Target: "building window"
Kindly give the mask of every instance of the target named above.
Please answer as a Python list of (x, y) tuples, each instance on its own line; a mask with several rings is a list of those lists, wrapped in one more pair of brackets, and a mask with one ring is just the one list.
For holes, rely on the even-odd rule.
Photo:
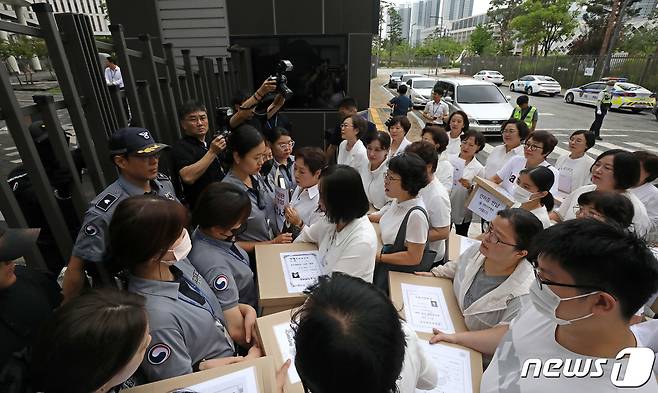
[(99, 16), (97, 14), (96, 19), (97, 19), (98, 31), (102, 31), (103, 29), (103, 25)]

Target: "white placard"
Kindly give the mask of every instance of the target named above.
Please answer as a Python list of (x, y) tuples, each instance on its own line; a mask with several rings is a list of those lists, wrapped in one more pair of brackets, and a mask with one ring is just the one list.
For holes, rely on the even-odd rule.
[(212, 379), (186, 388), (197, 393), (258, 393), (258, 387), (256, 379), (255, 368), (251, 367), (239, 371)]
[(584, 76), (593, 76), (594, 72), (594, 67), (586, 67), (584, 70)]
[(449, 313), (446, 301), (441, 288), (415, 285), (403, 283), (401, 285), (404, 307), (405, 316), (408, 324), (417, 332), (432, 333), (434, 328), (438, 329), (446, 333), (455, 333), (454, 327)]
[(301, 293), (310, 285), (314, 284), (319, 276), (324, 274), (324, 270), (321, 265), (318, 251), (298, 251), (290, 252), (280, 253), (280, 258), (288, 291), (288, 293)]
[(456, 186), (462, 187), (459, 181), (463, 176), (464, 170), (466, 165), (466, 161), (460, 158), (456, 155), (454, 155), (449, 158), (450, 163), (452, 164), (454, 169), (453, 176), (453, 187), (458, 187)]
[(460, 249), (459, 254), (460, 256), (468, 249), (472, 246), (477, 244), (478, 246), (481, 242), (481, 241), (462, 236), (460, 239)]
[(499, 210), (504, 210), (507, 206), (504, 202), (499, 199), (482, 187), (477, 187), (471, 200), (468, 206), (468, 209), (479, 216), (486, 221), (492, 222)]
[(296, 370), (294, 361), (296, 352), (294, 337), (294, 332), (289, 322), (288, 322), (273, 326), (274, 335), (275, 335), (278, 346), (284, 362), (289, 359), (291, 360), (291, 364), (288, 370), (288, 378), (291, 384), (302, 382)]
[(289, 204), (290, 200), (289, 190), (276, 186), (275, 187), (275, 209), (277, 224), (277, 228), (281, 229), (284, 228), (285, 216), (285, 207)]
[(470, 353), (466, 350), (461, 349), (439, 344), (432, 345), (425, 341), (423, 341), (419, 344), (429, 361), (435, 366), (437, 373), (437, 385), (435, 389), (427, 391), (416, 389), (417, 393), (429, 392), (432, 393), (473, 393)]

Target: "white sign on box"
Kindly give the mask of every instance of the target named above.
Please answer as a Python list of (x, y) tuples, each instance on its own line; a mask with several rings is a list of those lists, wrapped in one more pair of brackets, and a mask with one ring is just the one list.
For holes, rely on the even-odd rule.
[(275, 337), (284, 362), (289, 359), (291, 360), (291, 364), (288, 370), (288, 377), (291, 384), (302, 382), (296, 370), (294, 360), (296, 354), (296, 350), (294, 338), (294, 332), (289, 322), (273, 326), (273, 328)]
[(507, 206), (505, 203), (483, 188), (481, 187), (477, 187), (471, 200), (468, 206), (468, 209), (485, 220), (491, 222), (499, 211), (504, 210)]
[(219, 377), (179, 390), (182, 391), (192, 391), (198, 393), (258, 393), (258, 386), (256, 380), (256, 376), (254, 367), (250, 367), (236, 372)]
[(425, 341), (419, 342), (421, 348), (430, 362), (435, 366), (437, 374), (437, 385), (435, 389), (428, 391), (416, 389), (417, 393), (473, 393), (472, 380), (472, 374), (470, 358), (470, 353), (466, 350), (439, 344), (432, 345)]
[(281, 261), (286, 284), (289, 293), (301, 293), (310, 285), (314, 284), (317, 280), (319, 276), (325, 274), (319, 258), (318, 251), (298, 251), (294, 252), (287, 252), (279, 254)]
[(415, 285), (403, 283), (401, 285), (404, 306), (404, 310), (407, 322), (416, 332), (433, 333), (433, 327), (447, 333), (456, 333), (448, 309), (446, 301), (441, 288)]

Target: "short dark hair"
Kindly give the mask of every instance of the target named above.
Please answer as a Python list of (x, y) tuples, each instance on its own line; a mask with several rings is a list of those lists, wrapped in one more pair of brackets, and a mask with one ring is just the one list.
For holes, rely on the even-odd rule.
[(406, 147), (405, 152), (410, 153), (414, 153), (420, 157), (425, 163), (425, 165), (431, 165), (432, 172), (435, 172), (437, 168), (439, 155), (435, 146), (428, 142), (424, 141), (418, 141), (414, 142)]
[(337, 107), (338, 108), (351, 108), (358, 109), (357, 101), (353, 98), (348, 96), (345, 96), (339, 103)]
[(419, 191), (427, 185), (428, 181), (426, 169), (426, 163), (417, 154), (404, 152), (392, 158), (389, 162), (388, 166), (388, 170), (401, 176), (401, 187), (413, 197), (417, 196)]
[(516, 100), (517, 105), (521, 105), (529, 103), (529, 97), (526, 95), (520, 95)]
[[(303, 384), (312, 392), (375, 393), (391, 393), (397, 391), (396, 382), (401, 372), (404, 359), (406, 340), (396, 308), (385, 294), (363, 280), (337, 272), (330, 277), (323, 276), (307, 290), (308, 298), (293, 317), (296, 350), (295, 365)], [(326, 364), (332, 364), (330, 371)]]
[(251, 96), (249, 94), (246, 90), (241, 89), (236, 91), (233, 95), (231, 101), (231, 106), (240, 105)]
[(115, 62), (113, 57), (111, 56), (107, 56), (106, 59), (106, 61), (114, 64)]
[(421, 132), (421, 136), (426, 133), (430, 134), (433, 141), (434, 141), (436, 150), (439, 155), (446, 150), (449, 143), (449, 138), (447, 133), (443, 127), (435, 126), (425, 126)]
[(247, 124), (242, 124), (230, 134), (228, 138), (227, 155), (228, 160), (231, 164), (233, 161), (233, 153), (237, 153), (239, 157), (243, 157), (250, 151), (265, 141), (262, 133), (252, 126)]
[(406, 84), (400, 84), (397, 89), (397, 92), (402, 95), (406, 94), (408, 88)]
[(549, 168), (542, 166), (531, 168), (525, 168), (520, 171), (519, 174), (527, 174), (540, 192), (547, 192), (547, 195), (541, 198), (541, 203), (548, 211), (552, 211), (554, 206), (554, 198), (550, 191), (554, 183), (555, 179), (554, 173)]
[(391, 118), (391, 119), (388, 123), (388, 129), (389, 131), (392, 126), (394, 126), (398, 124), (403, 128), (405, 135), (407, 134), (411, 127), (411, 124), (407, 116), (395, 116)]
[(363, 137), (367, 135), (368, 129), (368, 122), (361, 116), (357, 114), (353, 114), (355, 115), (351, 115), (344, 118), (343, 121), (349, 118), (352, 120), (352, 124), (355, 129), (357, 129), (357, 137), (359, 138)]
[(521, 140), (524, 141), (527, 139), (530, 133), (530, 129), (528, 127), (526, 123), (520, 120), (511, 119), (507, 119), (501, 126), (501, 134), (505, 128), (510, 124), (514, 124), (516, 127)]
[(639, 159), (643, 169), (647, 172), (648, 176), (644, 179), (640, 179), (642, 182), (644, 184), (652, 182), (658, 177), (658, 155), (647, 151), (636, 151), (632, 153), (632, 154)]
[(474, 138), (475, 142), (478, 147), (478, 152), (482, 151), (486, 145), (486, 139), (484, 135), (480, 131), (472, 130), (468, 130), (463, 133), (462, 133), (460, 137), (461, 141), (466, 141), (470, 138)]
[(138, 351), (147, 333), (148, 323), (144, 297), (129, 292), (106, 288), (101, 290), (95, 289), (87, 292), (64, 304), (54, 312), (53, 317), (42, 326), (34, 341), (31, 357), (32, 379), (38, 391), (49, 393), (86, 393), (96, 391), (124, 368)]
[(272, 128), (267, 128), (263, 133), (263, 135), (268, 142), (269, 142), (271, 146), (273, 144), (283, 136), (290, 136), (290, 131), (285, 128), (281, 127), (276, 127)]
[(620, 190), (625, 190), (634, 186), (639, 182), (640, 170), (640, 161), (634, 154), (622, 149), (610, 149), (600, 154), (596, 159), (592, 167), (603, 158), (610, 155), (613, 155), (613, 176), (615, 183), (615, 189)]
[(238, 223), (246, 220), (249, 216), (251, 212), (251, 200), (246, 192), (233, 184), (222, 182), (215, 182), (208, 185), (201, 194), (198, 199), (192, 214), (192, 222), (200, 227), (205, 229), (217, 226), (223, 229), (230, 229)]
[(616, 224), (623, 228), (629, 228), (633, 222), (634, 212), (634, 207), (631, 201), (625, 196), (617, 192), (611, 191), (601, 191), (596, 190), (584, 193), (579, 196), (577, 201), (579, 206), (591, 206), (599, 213), (603, 215), (606, 222)]
[(539, 234), (533, 246), (540, 257), (549, 258), (570, 274), (576, 284), (591, 287), (579, 289), (581, 293), (587, 293), (594, 289), (600, 288), (614, 297), (620, 304), (622, 318), (628, 320), (658, 289), (658, 265), (652, 252), (643, 241), (631, 232), (618, 226), (587, 218), (565, 221), (548, 228)]
[(314, 147), (303, 147), (296, 151), (295, 156), (295, 160), (299, 159), (303, 159), (305, 164), (309, 169), (313, 173), (323, 169), (327, 164), (326, 157), (324, 153), (320, 148)]
[(448, 131), (450, 128), (450, 122), (455, 115), (459, 115), (462, 117), (464, 125), (462, 131), (464, 132), (469, 130), (470, 125), (469, 121), (468, 116), (464, 111), (458, 110), (450, 114), (447, 122), (445, 126)]
[[(112, 217), (109, 227), (110, 252), (116, 268), (130, 270), (154, 258), (162, 258), (178, 238), (188, 222), (188, 211), (178, 202), (152, 195), (140, 195), (127, 198), (119, 203)], [(140, 247), (135, 247), (136, 243)]]
[(543, 144), (542, 153), (543, 156), (548, 156), (554, 149), (557, 146), (558, 142), (557, 138), (551, 133), (547, 131), (539, 130), (540, 131), (535, 131), (530, 134), (526, 140), (531, 139), (532, 137), (533, 141), (540, 142)]
[(207, 110), (204, 104), (193, 100), (189, 100), (182, 105), (178, 111), (178, 117), (179, 121), (183, 121), (188, 114), (201, 111), (207, 113)]
[(390, 149), (391, 141), (390, 134), (382, 131), (376, 131), (376, 132), (366, 136), (363, 141), (364, 144), (367, 145), (376, 140), (380, 143), (381, 147), (386, 150)]
[(331, 223), (348, 223), (367, 214), (369, 207), (369, 203), (359, 173), (353, 168), (346, 165), (334, 165), (324, 169), (321, 174), (320, 185), (320, 196), (324, 204), (326, 211), (326, 216)]
[(534, 239), (544, 229), (540, 220), (532, 213), (524, 209), (518, 208), (508, 208), (498, 212), (496, 215), (507, 220), (512, 224), (515, 235), (514, 234), (516, 244), (515, 249), (528, 251), (527, 259), (530, 260), (535, 256), (532, 252), (532, 248), (531, 246)]
[(586, 142), (587, 150), (594, 146), (595, 144), (595, 134), (588, 130), (575, 130), (570, 136), (570, 138), (577, 135), (583, 135), (583, 138), (584, 136)]

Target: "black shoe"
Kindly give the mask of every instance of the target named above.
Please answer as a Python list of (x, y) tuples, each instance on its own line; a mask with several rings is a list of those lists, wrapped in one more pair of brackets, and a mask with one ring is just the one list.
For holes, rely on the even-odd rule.
[(596, 136), (595, 139), (600, 141), (603, 139), (599, 136)]

